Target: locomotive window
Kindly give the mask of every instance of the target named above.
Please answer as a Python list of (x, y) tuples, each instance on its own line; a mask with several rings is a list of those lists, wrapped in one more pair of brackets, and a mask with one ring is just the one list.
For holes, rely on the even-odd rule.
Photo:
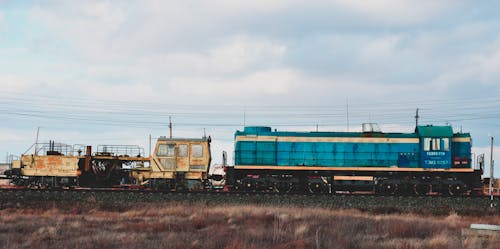
[(449, 151), (449, 138), (444, 138), (442, 139), (443, 143), (443, 150), (445, 151)]
[(174, 156), (175, 152), (175, 145), (173, 144), (168, 144), (167, 147), (167, 156), (172, 157)]
[(187, 157), (188, 155), (188, 145), (186, 144), (180, 144), (182, 145), (178, 145), (178, 156), (181, 157)]
[(432, 139), (430, 138), (424, 138), (424, 151), (430, 151), (430, 150), (432, 146)]
[(160, 144), (158, 147), (157, 156), (166, 156), (170, 157), (174, 155), (174, 148), (175, 148), (173, 144)]
[(202, 145), (198, 144), (195, 144), (191, 145), (192, 156), (198, 158), (203, 157), (203, 149)]
[(438, 151), (440, 150), (440, 139), (438, 138), (434, 138), (432, 144), (432, 148), (433, 150)]
[[(437, 151), (441, 150), (441, 139), (439, 138), (424, 138), (424, 151)], [(444, 150), (449, 150), (449, 141), (447, 142), (445, 141), (450, 139), (444, 138), (443, 141), (443, 146)]]

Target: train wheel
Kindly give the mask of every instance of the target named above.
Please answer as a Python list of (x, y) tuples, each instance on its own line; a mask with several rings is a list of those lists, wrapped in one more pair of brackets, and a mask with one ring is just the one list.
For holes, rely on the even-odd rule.
[(454, 195), (454, 196), (463, 194), (465, 192), (466, 188), (466, 187), (463, 183), (459, 182), (457, 182), (448, 185), (448, 190), (450, 195)]
[(323, 182), (319, 181), (315, 181), (313, 182), (309, 182), (308, 185), (308, 189), (310, 193), (314, 193), (317, 194), (322, 193), (326, 193), (327, 191), (327, 185)]
[(250, 192), (258, 190), (257, 189), (257, 182), (254, 180), (250, 178), (247, 178), (243, 180), (242, 185), (242, 190), (247, 191), (245, 192)]
[(380, 192), (386, 194), (394, 195), (396, 193), (398, 189), (398, 185), (396, 183), (390, 182), (385, 182), (380, 185)]
[(426, 183), (416, 183), (413, 188), (416, 195), (422, 196), (426, 195), (430, 192), (431, 188), (431, 185)]
[(276, 192), (283, 193), (287, 193), (291, 192), (294, 186), (295, 185), (291, 182), (281, 181), (277, 181), (279, 182), (274, 183), (274, 189)]

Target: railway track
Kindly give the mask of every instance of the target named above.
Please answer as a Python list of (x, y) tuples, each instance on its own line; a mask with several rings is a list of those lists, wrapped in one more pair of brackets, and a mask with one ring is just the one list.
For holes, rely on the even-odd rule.
[(332, 195), (259, 193), (209, 192), (168, 192), (108, 189), (78, 189), (74, 190), (62, 189), (55, 190), (35, 189), (0, 189), (0, 209), (13, 208), (49, 208), (54, 207), (71, 209), (77, 207), (85, 209), (97, 208), (105, 209), (122, 210), (135, 206), (142, 206), (150, 204), (163, 204), (167, 205), (174, 204), (188, 205), (198, 203), (211, 206), (224, 205), (243, 205), (247, 204), (272, 206), (317, 207), (337, 209), (355, 209), (377, 213), (406, 213), (411, 212), (416, 213), (446, 215), (452, 212), (477, 215), (486, 214), (500, 214), (499, 199), (494, 200), (494, 207), (490, 209), (491, 201), (486, 197), (463, 196), (459, 197), (429, 196), (422, 197), (410, 196), (380, 196), (363, 194), (351, 195), (342, 194)]

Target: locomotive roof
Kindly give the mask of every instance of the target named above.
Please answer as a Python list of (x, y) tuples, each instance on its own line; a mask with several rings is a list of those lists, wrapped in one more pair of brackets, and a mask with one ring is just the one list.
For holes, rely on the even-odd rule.
[(399, 133), (393, 132), (389, 133), (377, 132), (307, 132), (281, 131), (273, 130), (270, 127), (252, 126), (250, 127), (245, 127), (244, 131), (236, 131), (235, 136), (242, 135), (278, 136), (288, 136), (311, 137), (376, 137), (399, 138), (407, 138), (430, 137), (469, 137), (470, 133), (461, 133), (453, 134), (452, 126), (417, 126), (416, 132), (408, 133)]
[(423, 137), (452, 137), (453, 135), (453, 131), (451, 126), (434, 126), (428, 125), (430, 126), (417, 126), (417, 132)]
[(372, 137), (405, 138), (415, 138), (419, 135), (415, 133), (393, 133), (371, 132), (318, 132), (314, 131), (308, 132), (304, 131), (299, 132), (293, 131), (272, 131), (270, 127), (245, 127), (244, 131), (236, 131), (235, 136), (242, 135), (249, 135), (272, 136), (287, 136), (310, 137)]
[(203, 142), (208, 141), (208, 138), (170, 138), (163, 136), (162, 136), (158, 138), (158, 141), (172, 141), (195, 142)]

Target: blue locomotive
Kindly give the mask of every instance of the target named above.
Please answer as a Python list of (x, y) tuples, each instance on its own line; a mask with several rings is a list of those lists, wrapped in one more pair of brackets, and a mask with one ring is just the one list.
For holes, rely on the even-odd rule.
[(228, 184), (239, 191), (258, 191), (265, 190), (281, 192), (304, 191), (315, 193), (330, 193), (338, 191), (371, 191), (387, 194), (408, 194), (425, 195), (433, 193), (448, 195), (461, 195), (481, 187), (482, 161), (477, 169), (472, 167), (471, 148), (471, 137), (469, 133), (454, 133), (451, 126), (417, 126), (414, 133), (382, 133), (375, 124), (363, 124), (363, 132), (304, 132), (274, 131), (269, 127), (245, 127), (243, 131), (235, 131), (235, 168), (229, 168), (227, 176)]

